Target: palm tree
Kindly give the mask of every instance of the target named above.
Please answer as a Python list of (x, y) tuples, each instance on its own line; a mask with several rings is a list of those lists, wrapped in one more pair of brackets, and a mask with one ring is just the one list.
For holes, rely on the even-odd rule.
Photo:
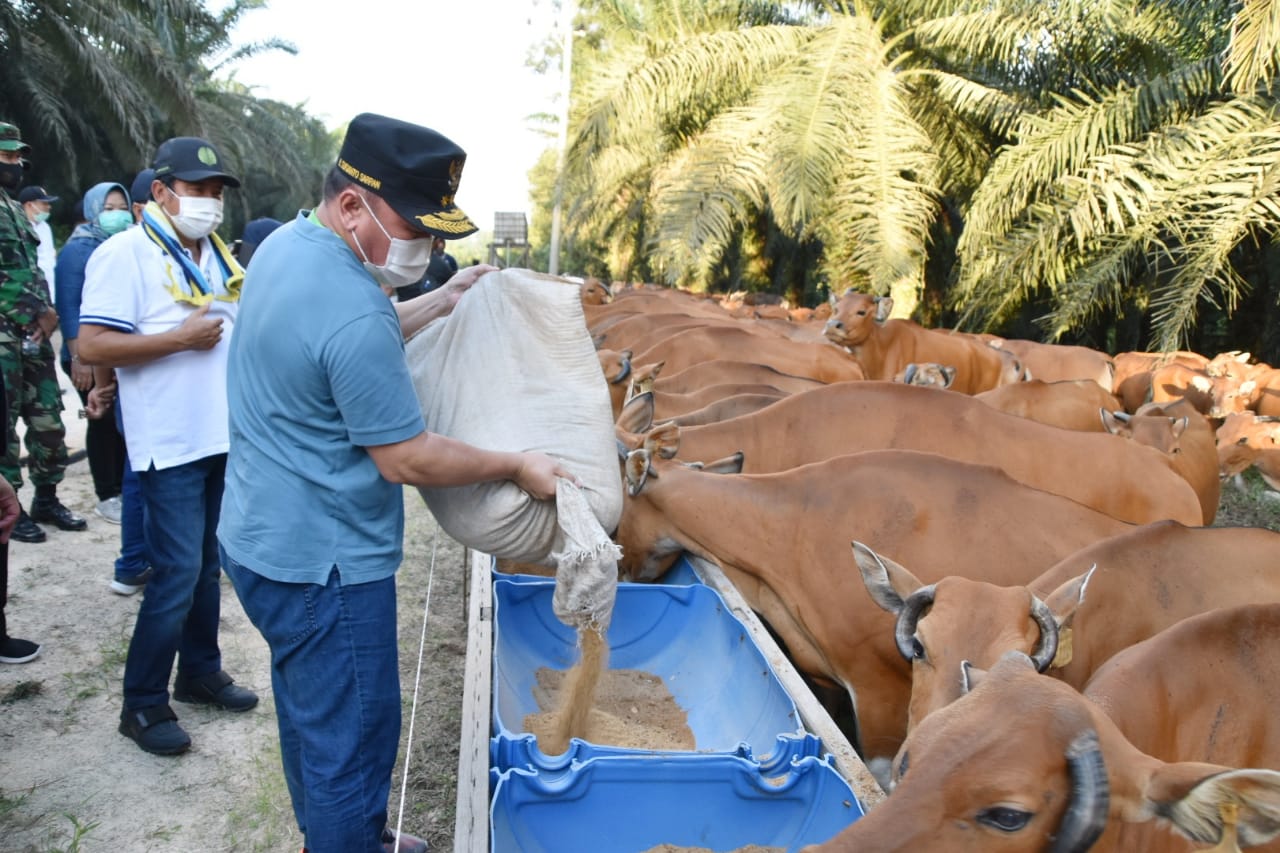
[(46, 183), (79, 188), (88, 175), (121, 158), (135, 162), (154, 146), (156, 114), (168, 114), (181, 123), (195, 116), (195, 100), (174, 57), (156, 48), (153, 25), (162, 18), (193, 26), (211, 21), (200, 3), (187, 0), (78, 0), (74, 3), (45, 0), (20, 0), (0, 4), (0, 65), (6, 70), (0, 91), (0, 115), (19, 124), (35, 148), (39, 164), (50, 170)]
[(959, 250), (961, 265), (954, 297), (975, 327), (996, 328), (1033, 301), (1048, 310), (1042, 321), (1047, 337), (1059, 338), (1103, 314), (1137, 310), (1150, 314), (1153, 347), (1168, 351), (1186, 344), (1204, 307), (1217, 307), (1229, 314), (1248, 288), (1232, 259), (1246, 243), (1272, 240), (1280, 225), (1277, 167), (1280, 163), (1280, 120), (1273, 89), (1279, 4), (1273, 0), (1248, 0), (1232, 15), (1226, 4), (1206, 2), (1092, 3), (1079, 41), (1112, 60), (1081, 76), (1074, 90), (1056, 89), (1053, 104), (1020, 117), (1011, 133), (1013, 142), (998, 154), (970, 206)]
[[(855, 287), (893, 295), (898, 313), (911, 313), (923, 288), (930, 236), (946, 210), (972, 193), (1003, 130), (1026, 105), (1026, 98), (968, 71), (992, 72), (1000, 63), (979, 50), (933, 50), (914, 36), (924, 18), (981, 4), (930, 2), (883, 4), (856, 2), (805, 12), (786, 4), (757, 4), (745, 25), (738, 4), (723, 4), (722, 15), (705, 14), (697, 30), (650, 30), (630, 42), (606, 42), (578, 89), (568, 169), (585, 190), (574, 210), (581, 228), (600, 234), (625, 222), (645, 222), (644, 247), (653, 249), (654, 270), (671, 283), (706, 285), (729, 251), (771, 229), (797, 247), (821, 246), (819, 272), (834, 291)], [(643, 4), (681, 22), (688, 5), (672, 0)]]
[(287, 216), (317, 195), (322, 174), (337, 153), (333, 136), (301, 107), (258, 98), (250, 89), (221, 74), (236, 61), (264, 51), (295, 50), (281, 39), (239, 46), (231, 44), (230, 33), (242, 15), (265, 5), (264, 0), (236, 0), (214, 15), (197, 0), (79, 0), (75, 3), (22, 0), (0, 6), (0, 61), (6, 69), (5, 85), (0, 93), (0, 116), (18, 122), (34, 149), (40, 181), (75, 198), (86, 183), (109, 177), (125, 181), (147, 163), (159, 142), (174, 135), (198, 135), (213, 140), (240, 174), (251, 173), (253, 192), (234, 195), (239, 204), (228, 209), (228, 229), (233, 231), (254, 215)]

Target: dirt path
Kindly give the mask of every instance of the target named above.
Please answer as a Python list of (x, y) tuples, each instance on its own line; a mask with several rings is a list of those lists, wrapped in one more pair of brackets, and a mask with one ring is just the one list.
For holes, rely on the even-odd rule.
[[(117, 732), (123, 664), (139, 598), (114, 595), (108, 588), (120, 530), (91, 513), (96, 501), (85, 461), (71, 466), (59, 493), (64, 503), (89, 518), (89, 531), (68, 534), (51, 528), (45, 544), (11, 544), (8, 618), (12, 633), (44, 644), (42, 656), (30, 665), (0, 667), (0, 849), (17, 853), (56, 851), (200, 851), (297, 851), (301, 845), (281, 774), (266, 646), (247, 619), (224, 577), (221, 641), (226, 671), (262, 696), (260, 707), (241, 716), (173, 703), (194, 744), (188, 754), (173, 759), (147, 755)], [(403, 829), (428, 837), (436, 851), (451, 849), (458, 732), (466, 635), (462, 547), (442, 535), (435, 561), (419, 707)], [(406, 559), (398, 579), (404, 730), (407, 734), (435, 524), (415, 491), (406, 490)], [(394, 824), (400, 797), (402, 765), (398, 765), (392, 786), (391, 819)], [(83, 447), (82, 424), (68, 423), (71, 450)]]

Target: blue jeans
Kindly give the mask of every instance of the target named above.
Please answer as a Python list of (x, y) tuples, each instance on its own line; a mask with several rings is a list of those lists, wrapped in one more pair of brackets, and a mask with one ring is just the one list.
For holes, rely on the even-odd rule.
[[(146, 553), (144, 511), (138, 475), (133, 471), (126, 451), (124, 455), (121, 498), (122, 506), (120, 555), (115, 562), (115, 580), (128, 583), (145, 571), (149, 564)], [(114, 408), (117, 429), (122, 437), (124, 430), (120, 405), (117, 398)]]
[(168, 687), (176, 655), (179, 674), (184, 677), (199, 677), (222, 669), (217, 637), (220, 613), (220, 571), (216, 532), (222, 498), (226, 455), (219, 454), (174, 467), (138, 473), (145, 510), (146, 545), (155, 573), (147, 585), (137, 616), (124, 671), (124, 709), (130, 711), (169, 703)]
[(269, 645), (283, 767), (296, 819), (310, 853), (382, 853), (380, 834), (386, 824), (388, 793), (399, 742), (401, 719), (394, 578), (342, 587), (336, 566), (325, 585), (274, 582), (229, 558), (223, 551), (223, 562), (245, 612)]

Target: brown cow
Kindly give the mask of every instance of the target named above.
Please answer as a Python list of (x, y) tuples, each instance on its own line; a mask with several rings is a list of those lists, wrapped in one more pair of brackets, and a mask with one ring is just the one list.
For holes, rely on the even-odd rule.
[(713, 423), (752, 413), (771, 405), (787, 395), (775, 389), (771, 392), (734, 394), (711, 402), (700, 408), (665, 418), (660, 424), (669, 424), (682, 427)]
[(1173, 467), (1195, 490), (1201, 507), (1203, 524), (1211, 524), (1216, 516), (1221, 494), (1214, 432), (1208, 421), (1191, 407), (1188, 401), (1184, 399), (1168, 403), (1150, 403), (1141, 407), (1131, 416), (1116, 412), (1101, 412), (1101, 418), (1107, 431), (1161, 451)]
[(1280, 417), (1256, 415), (1249, 412), (1229, 415), (1216, 432), (1218, 465), (1220, 476), (1225, 478), (1237, 475), (1255, 464), (1271, 489), (1280, 490)]
[[(1108, 435), (1062, 430), (999, 412), (968, 396), (885, 382), (850, 382), (794, 394), (752, 414), (714, 424), (675, 430), (667, 427), (659, 442), (689, 462), (719, 459), (737, 450), (745, 451), (745, 471), (755, 473), (778, 471), (852, 452), (889, 448), (928, 451), (969, 462), (995, 465), (1020, 482), (1067, 497), (1119, 519), (1139, 524), (1171, 517), (1186, 524), (1200, 524), (1204, 514), (1193, 487), (1179, 475), (1172, 459), (1156, 450)], [(650, 428), (644, 417), (631, 420), (619, 418), (620, 438), (630, 447), (640, 446), (641, 438), (634, 434)]]
[(1273, 712), (1280, 699), (1280, 679), (1272, 649), (1280, 639), (1280, 605), (1261, 605), (1213, 611), (1184, 621), (1114, 658), (1081, 693), (1062, 682), (1040, 676), (1026, 655), (1010, 654), (989, 671), (963, 667), (967, 695), (925, 720), (906, 740), (895, 767), (897, 782), (893, 794), (830, 841), (803, 849), (803, 853), (1074, 853), (1081, 851), (1163, 853), (1197, 850), (1176, 833), (1225, 853), (1268, 843), (1280, 833), (1280, 773), (1269, 769), (1232, 769), (1280, 766), (1280, 717)]
[(1082, 431), (1103, 432), (1104, 426), (1099, 414), (1100, 410), (1113, 411), (1121, 407), (1119, 401), (1092, 380), (1073, 380), (1050, 382), (1033, 379), (1028, 381), (1007, 385), (974, 395), (975, 399), (1006, 413), (1062, 428)]
[(824, 384), (816, 380), (785, 373), (768, 365), (722, 359), (712, 359), (677, 372), (673, 370), (661, 375), (666, 365), (661, 362), (639, 366), (635, 370), (630, 396), (652, 390), (661, 393), (686, 394), (702, 390), (708, 387), (727, 384), (753, 384), (768, 385), (789, 393), (794, 393), (820, 387)]
[(719, 564), (750, 603), (779, 634), (799, 670), (849, 691), (857, 710), (864, 757), (891, 756), (905, 732), (910, 673), (892, 641), (892, 619), (869, 599), (847, 549), (853, 537), (929, 573), (928, 580), (953, 573), (1004, 584), (1023, 583), (1090, 542), (1118, 534), (1130, 526), (1071, 501), (1017, 483), (995, 468), (909, 451), (878, 451), (845, 456), (771, 475), (712, 474), (659, 458), (643, 449), (630, 452), (626, 462), (627, 496), (616, 537), (624, 552), (619, 566), (635, 580), (655, 581), (683, 549)]
[(1173, 363), (1177, 363), (1203, 370), (1211, 360), (1195, 352), (1180, 351), (1165, 353), (1133, 352), (1121, 352), (1112, 357), (1115, 372), (1112, 389), (1113, 393), (1118, 393), (1119, 384), (1134, 373), (1149, 372), (1158, 367)]
[(711, 359), (723, 359), (768, 365), (782, 372), (813, 379), (826, 383), (864, 379), (864, 373), (858, 362), (842, 349), (826, 343), (807, 343), (784, 339), (772, 334), (738, 327), (701, 327), (681, 331), (636, 356), (637, 363), (646, 364), (663, 361), (667, 369), (674, 372)]
[(609, 384), (609, 389), (614, 417), (619, 415), (626, 400), (626, 395), (630, 385), (632, 369), (630, 351), (617, 351), (609, 349), (598, 349), (597, 354), (605, 377)]
[(610, 302), (611, 296), (607, 287), (598, 279), (594, 277), (586, 277), (580, 285), (583, 306), (597, 306), (604, 305)]
[(1116, 395), (1122, 402), (1126, 411), (1132, 413), (1145, 404), (1153, 402), (1162, 403), (1185, 398), (1201, 415), (1208, 415), (1214, 410), (1216, 381), (1201, 369), (1178, 363), (1171, 363), (1146, 372), (1134, 373), (1117, 386)]
[[(956, 373), (956, 368), (931, 362), (917, 364), (913, 362), (893, 377), (893, 381), (904, 384), (943, 389), (948, 389), (954, 381)], [(1005, 387), (1015, 387), (1013, 384)]]
[(1040, 669), (1081, 690), (1104, 662), (1123, 649), (1147, 639), (1179, 621), (1214, 608), (1280, 600), (1280, 533), (1258, 528), (1197, 528), (1166, 521), (1145, 525), (1090, 545), (1064, 559), (1024, 586), (1002, 587), (960, 577), (950, 577), (925, 585), (906, 568), (855, 542), (853, 552), (872, 599), (896, 617), (895, 639), (904, 658), (913, 661), (913, 681), (909, 727), (960, 696), (959, 672), (962, 660), (987, 669), (1010, 650), (1029, 654)]
[(653, 406), (652, 419), (657, 422), (669, 420), (697, 411), (721, 400), (740, 395), (770, 395), (775, 401), (789, 393), (772, 385), (760, 383), (724, 383), (705, 387), (685, 394), (661, 392), (653, 392)]
[(1030, 373), (1033, 378), (1049, 382), (1080, 380), (1094, 381), (1103, 391), (1110, 393), (1114, 387), (1115, 366), (1109, 355), (1087, 347), (1079, 346), (1041, 343), (1028, 340), (998, 338), (989, 342), (989, 346), (1008, 352), (1015, 356)]
[(924, 328), (909, 320), (888, 319), (894, 301), (888, 297), (880, 297), (850, 291), (839, 299), (825, 330), (826, 338), (848, 350), (862, 366), (868, 379), (889, 381), (910, 363), (934, 362), (954, 367), (957, 374), (951, 388), (968, 395), (1017, 381), (1022, 368), (994, 349), (969, 336)]

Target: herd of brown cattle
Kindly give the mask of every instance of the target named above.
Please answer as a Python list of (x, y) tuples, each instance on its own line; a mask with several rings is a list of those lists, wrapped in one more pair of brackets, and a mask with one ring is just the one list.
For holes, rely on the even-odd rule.
[(622, 572), (632, 580), (657, 581), (682, 551), (720, 564), (812, 682), (849, 696), (857, 722), (852, 737), (865, 760), (886, 762), (893, 795), (819, 851), (1082, 851), (1280, 850), (1280, 723), (1280, 534), (1257, 528), (1212, 528), (1223, 480), (1255, 464), (1271, 487), (1280, 489), (1280, 371), (1239, 354), (1119, 354), (935, 330), (888, 317), (891, 299), (850, 292), (824, 310), (789, 315), (777, 307), (728, 306), (667, 289), (633, 288), (615, 295), (591, 278), (582, 287), (585, 313), (613, 399), (627, 498), (615, 539), (623, 547)]

